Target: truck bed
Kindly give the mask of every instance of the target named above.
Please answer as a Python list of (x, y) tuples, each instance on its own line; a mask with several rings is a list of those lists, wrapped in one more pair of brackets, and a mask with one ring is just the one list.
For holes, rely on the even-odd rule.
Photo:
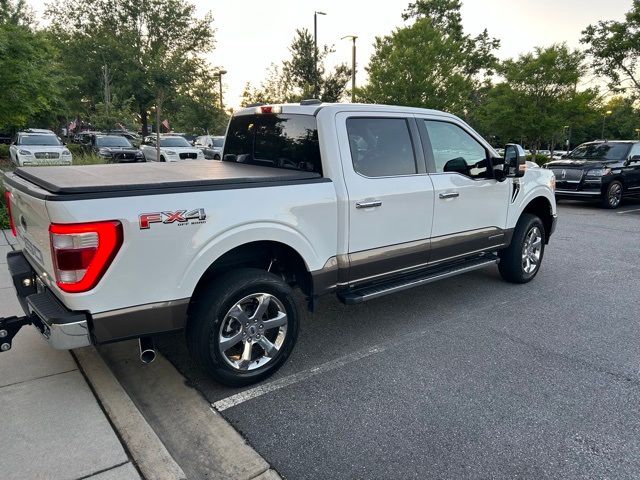
[[(291, 183), (311, 183), (324, 180), (318, 173), (218, 161), (189, 161), (166, 163), (119, 164), (57, 167), (37, 167), (19, 168), (7, 176), (7, 180), (19, 189), (24, 189), (24, 183), (18, 179), (25, 180), (57, 197), (71, 196), (76, 197), (102, 198), (112, 196), (140, 195), (215, 189), (244, 188), (255, 186), (267, 186)], [(47, 195), (50, 200), (62, 198), (51, 198)]]

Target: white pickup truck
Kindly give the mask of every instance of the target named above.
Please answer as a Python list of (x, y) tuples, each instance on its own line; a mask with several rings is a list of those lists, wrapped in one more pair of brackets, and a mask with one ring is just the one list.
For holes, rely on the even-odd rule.
[(0, 350), (10, 350), (12, 338), (22, 325), (34, 324), (54, 348), (70, 348), (138, 338), (146, 360), (153, 358), (151, 335), (184, 329), (190, 353), (219, 382), (237, 386), (259, 381), (280, 368), (292, 351), (298, 334), (299, 316), (292, 289), (300, 288), (312, 309), (318, 296), (332, 292), (349, 305), (495, 264), (508, 282), (525, 283), (536, 277), (556, 221), (553, 172), (526, 167), (522, 148), (509, 144), (502, 159), (483, 138), (457, 117), (437, 111), (393, 106), (305, 103), (257, 106), (238, 111), (229, 122), (222, 161), (57, 167), (18, 169), (4, 178), (14, 232), (21, 250), (9, 254), (7, 263), (25, 316), (0, 319)]

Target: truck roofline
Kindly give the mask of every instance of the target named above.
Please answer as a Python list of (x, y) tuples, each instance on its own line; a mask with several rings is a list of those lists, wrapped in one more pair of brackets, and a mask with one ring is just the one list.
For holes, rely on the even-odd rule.
[(338, 112), (361, 111), (399, 113), (437, 115), (450, 118), (459, 118), (452, 114), (437, 110), (414, 107), (376, 104), (356, 103), (322, 103), (310, 105), (302, 105), (299, 103), (273, 103), (242, 108), (234, 113), (233, 116), (237, 116), (250, 115), (260, 113), (259, 109), (264, 106), (279, 107), (284, 114), (293, 114), (316, 115), (322, 110), (330, 110)]

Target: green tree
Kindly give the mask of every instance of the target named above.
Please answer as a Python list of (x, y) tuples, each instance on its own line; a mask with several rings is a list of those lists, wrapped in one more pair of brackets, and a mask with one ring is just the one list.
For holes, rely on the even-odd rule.
[(210, 70), (201, 55), (213, 49), (214, 38), (211, 14), (197, 17), (194, 5), (183, 0), (77, 0), (71, 9), (66, 1), (59, 0), (48, 7), (48, 15), (52, 22), (52, 27), (63, 47), (71, 70), (83, 79), (81, 86), (83, 95), (94, 105), (102, 100), (101, 77), (102, 67), (106, 65), (113, 74), (113, 93), (123, 98), (134, 96), (144, 132), (147, 127), (149, 111), (171, 101), (179, 91), (188, 89), (202, 73)]
[(177, 131), (196, 134), (208, 134), (220, 135), (224, 134), (229, 118), (228, 114), (219, 107), (220, 101), (216, 86), (216, 79), (212, 76), (205, 75), (186, 91), (179, 92), (175, 100), (166, 106), (167, 110), (171, 112), (172, 128)]
[(493, 87), (488, 89), (482, 103), (474, 113), (473, 124), (488, 138), (496, 138), (502, 142), (517, 141), (537, 149), (544, 145), (549, 145), (552, 150), (555, 145), (563, 142), (568, 127), (575, 129), (590, 122), (596, 114), (597, 91), (588, 89), (583, 91), (577, 89), (578, 82), (584, 72), (584, 55), (577, 51), (571, 50), (563, 44), (544, 48), (536, 48), (534, 52), (522, 55), (514, 60), (506, 60), (498, 69), (504, 81)]
[(592, 57), (592, 67), (596, 74), (604, 76), (609, 79), (609, 87), (616, 92), (627, 92), (636, 98), (640, 96), (640, 0), (634, 0), (630, 11), (626, 14), (625, 21), (601, 21), (594, 25), (589, 25), (583, 32), (582, 42), (588, 45), (586, 52)]
[(61, 62), (60, 53), (47, 32), (34, 30), (32, 13), (27, 9), (22, 1), (0, 0), (0, 83), (3, 89), (3, 97), (0, 103), (0, 129), (11, 130), (27, 126), (55, 126), (58, 121), (65, 116), (67, 109), (67, 94), (74, 89), (74, 79), (67, 74)]
[[(313, 37), (307, 29), (298, 29), (289, 48), (290, 57), (283, 62), (282, 68), (272, 65), (265, 81), (257, 88), (248, 83), (244, 90), (242, 104), (245, 105), (258, 102), (271, 103), (297, 102), (301, 100), (315, 97), (315, 90), (317, 84), (320, 100), (327, 102), (337, 102), (344, 96), (352, 71), (344, 64), (337, 65), (331, 72), (327, 72), (325, 62), (327, 58), (334, 50), (326, 45), (320, 49), (315, 49)], [(315, 67), (315, 54), (317, 54), (317, 71)]]
[(492, 73), (497, 61), (494, 52), (499, 47), (499, 41), (490, 37), (486, 31), (475, 37), (465, 34), (461, 22), (460, 10), (461, 4), (459, 0), (420, 0), (410, 5), (403, 15), (404, 19), (413, 23), (397, 29), (389, 35), (376, 38), (374, 46), (375, 50), (368, 66), (369, 81), (359, 94), (361, 98), (374, 103), (397, 104), (445, 110), (464, 116), (474, 102), (474, 93)]

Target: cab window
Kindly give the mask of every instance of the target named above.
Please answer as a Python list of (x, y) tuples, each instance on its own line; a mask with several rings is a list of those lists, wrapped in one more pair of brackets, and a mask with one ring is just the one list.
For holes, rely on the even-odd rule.
[(406, 119), (400, 118), (349, 118), (346, 122), (347, 131), (354, 170), (359, 174), (369, 177), (380, 177), (410, 175), (417, 173), (416, 162), (409, 127)]
[(473, 178), (487, 178), (489, 172), (488, 168), (487, 153), (484, 147), (468, 133), (460, 127), (451, 123), (440, 121), (424, 120), (425, 125), (431, 145), (435, 164), (436, 173), (458, 173)]

